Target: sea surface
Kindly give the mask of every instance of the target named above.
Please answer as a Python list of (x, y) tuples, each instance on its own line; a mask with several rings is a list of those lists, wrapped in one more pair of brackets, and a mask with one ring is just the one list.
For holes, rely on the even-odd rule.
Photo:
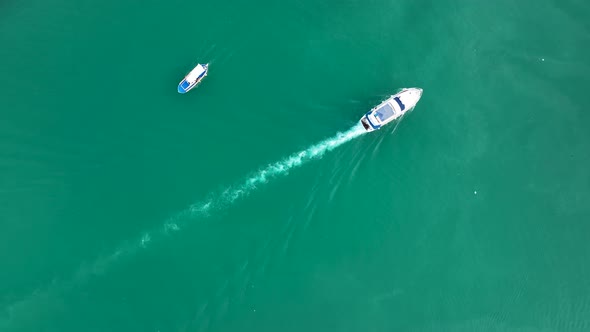
[[(136, 0), (0, 0), (0, 332), (237, 331), (267, 332), (496, 331), (590, 331), (590, 2), (586, 0), (489, 1), (379, 0), (142, 1)], [(397, 122), (367, 134), (357, 127), (362, 114), (404, 87), (423, 87), (424, 93), (416, 108)], [(209, 74), (195, 90), (181, 96), (176, 85), (197, 63), (210, 63)]]

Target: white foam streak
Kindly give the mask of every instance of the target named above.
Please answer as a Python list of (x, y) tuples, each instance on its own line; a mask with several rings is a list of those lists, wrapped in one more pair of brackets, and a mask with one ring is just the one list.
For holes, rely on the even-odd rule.
[(125, 258), (129, 258), (142, 249), (147, 249), (153, 242), (174, 232), (178, 232), (192, 220), (206, 217), (212, 212), (227, 208), (238, 200), (245, 197), (270, 180), (279, 176), (287, 175), (290, 170), (300, 166), (311, 160), (320, 158), (327, 152), (365, 133), (364, 129), (358, 124), (347, 131), (336, 135), (304, 150), (293, 154), (278, 162), (269, 165), (248, 178), (240, 185), (228, 188), (218, 195), (207, 201), (193, 204), (183, 211), (165, 221), (161, 228), (148, 232), (143, 233), (141, 237), (130, 243), (126, 243), (118, 248), (111, 254), (100, 258), (88, 265), (82, 265), (71, 280), (60, 284), (52, 283), (47, 289), (35, 292), (29, 296), (8, 306), (8, 320), (0, 320), (0, 326), (6, 323), (13, 323), (17, 320), (16, 313), (20, 308), (24, 312), (28, 312), (40, 297), (58, 296), (61, 292), (66, 292), (88, 281), (90, 277), (103, 274), (114, 264)]
[(153, 240), (163, 235), (167, 235), (173, 232), (178, 232), (193, 220), (207, 217), (212, 212), (227, 208), (238, 200), (247, 196), (262, 185), (266, 184), (270, 180), (279, 176), (287, 175), (290, 170), (300, 166), (314, 159), (320, 158), (327, 152), (361, 135), (366, 132), (359, 123), (345, 132), (339, 133), (332, 137), (322, 141), (306, 149), (293, 154), (282, 160), (267, 166), (248, 178), (241, 184), (237, 186), (227, 188), (218, 195), (207, 201), (193, 204), (183, 211), (170, 218), (166, 221), (161, 229), (144, 233), (142, 237), (133, 245), (127, 246), (123, 249), (116, 250), (120, 253), (133, 253), (141, 248), (147, 248)]
[(298, 167), (311, 160), (322, 157), (325, 153), (365, 133), (365, 131), (360, 124), (355, 126), (343, 133), (339, 133), (333, 137), (325, 140), (302, 151), (295, 153), (288, 157), (278, 162), (269, 165), (249, 178), (241, 185), (233, 189), (228, 189), (221, 195), (220, 200), (225, 203), (232, 203), (238, 199), (248, 195), (260, 185), (264, 184), (275, 177), (288, 174), (289, 170)]

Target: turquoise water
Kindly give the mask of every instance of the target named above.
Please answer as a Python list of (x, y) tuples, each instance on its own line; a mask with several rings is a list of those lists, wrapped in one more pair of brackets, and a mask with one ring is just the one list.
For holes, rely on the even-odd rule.
[[(582, 1), (535, 1), (480, 3), (453, 1), (289, 1), (235, 2), (44, 1), (0, 3), (0, 152), (0, 331), (587, 331), (590, 327), (590, 269), (588, 265), (590, 224), (590, 139), (587, 89), (590, 85), (590, 5)], [(363, 113), (405, 86), (425, 89), (417, 108), (399, 122), (363, 135), (356, 124)], [(211, 63), (208, 77), (186, 96), (176, 93), (177, 84), (190, 69), (200, 62)]]

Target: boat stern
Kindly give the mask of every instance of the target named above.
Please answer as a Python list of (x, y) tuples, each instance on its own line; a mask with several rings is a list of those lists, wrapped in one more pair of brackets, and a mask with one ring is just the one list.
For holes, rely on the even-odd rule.
[(180, 82), (177, 89), (179, 93), (183, 94), (187, 92), (188, 92), (190, 85), (186, 80), (185, 78), (182, 82)]
[(368, 119), (368, 115), (372, 112), (369, 112), (363, 116), (359, 121), (360, 123), (367, 132), (371, 132), (380, 128), (380, 126), (379, 125), (375, 125)]

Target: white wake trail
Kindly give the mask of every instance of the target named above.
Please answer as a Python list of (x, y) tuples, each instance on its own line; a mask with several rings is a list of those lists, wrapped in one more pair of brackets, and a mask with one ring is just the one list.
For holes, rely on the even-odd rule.
[(217, 197), (203, 203), (197, 203), (190, 206), (187, 210), (165, 223), (164, 228), (166, 232), (180, 230), (190, 219), (206, 215), (214, 210), (227, 207), (242, 198), (250, 194), (260, 186), (267, 183), (271, 179), (288, 174), (291, 169), (298, 167), (314, 159), (320, 158), (327, 152), (361, 135), (366, 132), (359, 123), (345, 132), (339, 133), (332, 137), (315, 144), (304, 150), (293, 154), (282, 160), (271, 164), (260, 170), (237, 186), (227, 188)]
[(287, 175), (289, 171), (310, 161), (321, 157), (327, 152), (367, 132), (358, 124), (345, 132), (339, 133), (304, 150), (293, 154), (282, 160), (271, 164), (257, 172), (235, 187), (230, 187), (205, 202), (196, 203), (165, 221), (161, 227), (152, 231), (143, 233), (140, 238), (122, 245), (109, 255), (98, 258), (91, 263), (82, 265), (69, 281), (53, 282), (47, 288), (38, 290), (26, 297), (7, 306), (4, 310), (8, 313), (7, 317), (0, 317), (0, 327), (14, 326), (27, 321), (21, 319), (28, 316), (23, 314), (37, 310), (39, 305), (47, 304), (45, 309), (50, 311), (59, 306), (52, 303), (59, 303), (60, 299), (64, 294), (83, 286), (93, 277), (106, 273), (115, 263), (119, 263), (123, 258), (130, 258), (147, 247), (157, 239), (163, 239), (172, 233), (180, 231), (194, 220), (205, 218), (215, 211), (220, 211), (228, 208), (238, 200), (245, 197), (270, 180), (277, 177)]
[(239, 185), (227, 188), (217, 195), (212, 195), (211, 199), (193, 204), (165, 221), (161, 227), (149, 232), (144, 232), (139, 239), (121, 246), (110, 255), (97, 260), (92, 264), (80, 270), (78, 276), (83, 278), (89, 274), (101, 274), (113, 263), (127, 256), (132, 256), (140, 250), (146, 248), (156, 240), (161, 239), (184, 228), (194, 220), (206, 218), (214, 212), (229, 208), (238, 200), (245, 197), (270, 180), (277, 177), (287, 175), (290, 170), (317, 158), (321, 158), (324, 154), (361, 135), (366, 132), (360, 123), (344, 132), (338, 133), (334, 136), (311, 146), (306, 149), (293, 154), (282, 160), (271, 164), (255, 173)]

